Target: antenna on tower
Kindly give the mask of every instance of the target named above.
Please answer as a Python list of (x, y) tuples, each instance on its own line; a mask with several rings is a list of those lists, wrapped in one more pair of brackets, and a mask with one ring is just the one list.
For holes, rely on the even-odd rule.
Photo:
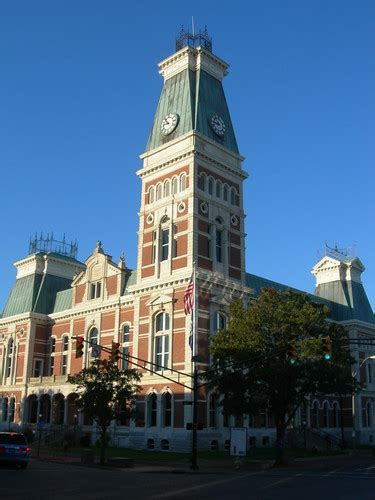
[(194, 19), (194, 18), (192, 15), (192, 35), (194, 38), (195, 34)]

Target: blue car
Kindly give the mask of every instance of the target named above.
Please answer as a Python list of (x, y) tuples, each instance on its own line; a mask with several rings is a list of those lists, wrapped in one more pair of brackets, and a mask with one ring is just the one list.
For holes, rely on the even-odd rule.
[(10, 432), (0, 432), (0, 464), (5, 463), (17, 465), (24, 469), (27, 467), (30, 457), (30, 448), (24, 435), (20, 433)]

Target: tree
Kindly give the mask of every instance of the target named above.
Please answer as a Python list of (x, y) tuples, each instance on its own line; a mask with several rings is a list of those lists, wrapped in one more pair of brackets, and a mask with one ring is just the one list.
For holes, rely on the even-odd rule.
[[(344, 390), (346, 394), (351, 394), (356, 387), (351, 374), (350, 366), (354, 362), (347, 347), (347, 335), (343, 329), (327, 321), (329, 310), (326, 306), (309, 301), (308, 295), (291, 291), (279, 292), (273, 289), (262, 289), (259, 299), (251, 301), (247, 308), (240, 302), (233, 303), (230, 312), (230, 319), (227, 329), (218, 332), (212, 339), (210, 346), (214, 368), (210, 373), (211, 381), (223, 396), (221, 403), (225, 414), (240, 415), (246, 414), (254, 415), (264, 410), (273, 417), (276, 429), (276, 464), (284, 463), (285, 433), (300, 405), (311, 395), (335, 393), (338, 389), (338, 372), (340, 372), (340, 391)], [(322, 338), (331, 336), (333, 352), (331, 361), (325, 360), (322, 353)], [(335, 363), (339, 359), (339, 368)]]
[(105, 460), (106, 440), (106, 432), (112, 420), (118, 419), (125, 406), (134, 398), (139, 389), (137, 383), (140, 379), (140, 375), (135, 369), (120, 370), (115, 362), (106, 359), (104, 360), (96, 359), (89, 367), (82, 369), (80, 373), (68, 377), (68, 381), (77, 386), (77, 390), (78, 396), (77, 403), (83, 410), (86, 417), (95, 421), (100, 429), (100, 463), (104, 464)]

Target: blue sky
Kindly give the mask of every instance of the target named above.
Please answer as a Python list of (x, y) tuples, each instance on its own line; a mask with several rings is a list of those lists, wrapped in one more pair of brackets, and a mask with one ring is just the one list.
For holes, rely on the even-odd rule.
[(29, 236), (40, 231), (79, 240), (79, 259), (86, 260), (99, 238), (115, 260), (124, 249), (129, 267), (136, 265), (138, 211), (140, 203), (140, 182), (134, 173), (141, 165), (139, 156), (144, 150), (162, 85), (156, 64), (174, 51), (174, 40), (182, 24), (189, 26), (193, 14), (197, 29), (206, 24), (213, 39), (213, 51), (231, 65), (224, 85), (241, 153), (246, 157), (244, 168), (251, 174), (245, 185), (247, 271), (311, 292), (315, 282), (309, 271), (323, 253), (324, 242), (345, 247), (356, 245), (356, 251), (366, 267), (363, 279), (370, 301), (375, 306), (374, 210), (375, 50), (375, 3), (371, 1), (280, 1), (272, 0), (244, 1), (136, 2), (87, 0), (58, 2), (13, 0), (0, 4), (0, 204), (2, 243), (0, 247), (0, 311), (16, 277), (12, 262), (27, 255)]

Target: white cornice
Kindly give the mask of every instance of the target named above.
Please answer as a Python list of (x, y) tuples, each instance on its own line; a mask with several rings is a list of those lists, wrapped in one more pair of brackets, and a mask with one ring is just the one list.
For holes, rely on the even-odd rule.
[[(247, 171), (241, 168), (231, 166), (223, 161), (220, 161), (220, 152), (222, 157), (227, 156), (229, 160), (239, 163), (243, 161), (244, 157), (236, 154), (212, 140), (194, 131), (190, 132), (165, 145), (159, 147), (140, 156), (140, 158), (144, 160), (160, 153), (171, 145), (175, 145), (192, 138), (190, 145), (185, 147), (178, 155), (166, 157), (164, 161), (156, 161), (144, 166), (137, 170), (136, 174), (142, 178), (153, 173), (174, 165), (184, 160), (188, 160), (192, 157), (202, 158), (207, 162), (242, 179), (246, 179), (249, 175)], [(200, 141), (208, 144), (219, 152), (214, 158), (200, 150), (202, 145)]]

